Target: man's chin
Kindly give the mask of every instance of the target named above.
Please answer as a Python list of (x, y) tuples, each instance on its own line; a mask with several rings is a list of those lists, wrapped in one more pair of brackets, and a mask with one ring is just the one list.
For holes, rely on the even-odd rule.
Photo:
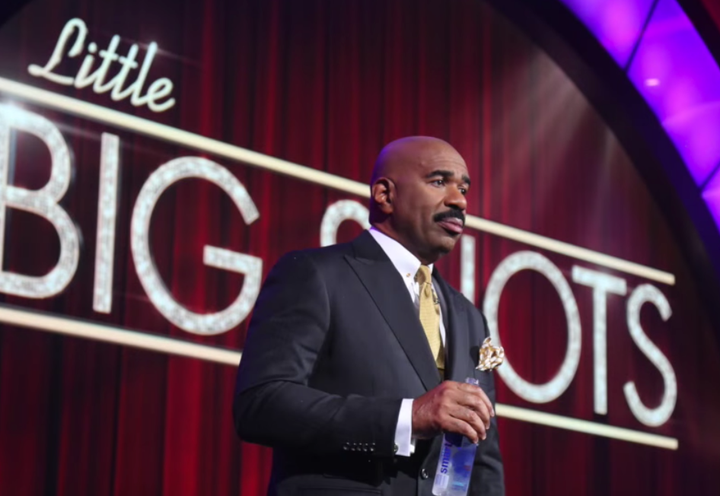
[(462, 229), (461, 231), (450, 229), (440, 226), (439, 225), (442, 238), (444, 242), (448, 242), (454, 245), (460, 237), (462, 233)]
[(456, 233), (445, 232), (443, 236), (438, 241), (436, 244), (438, 252), (443, 255), (444, 255), (452, 251), (455, 246), (460, 235)]

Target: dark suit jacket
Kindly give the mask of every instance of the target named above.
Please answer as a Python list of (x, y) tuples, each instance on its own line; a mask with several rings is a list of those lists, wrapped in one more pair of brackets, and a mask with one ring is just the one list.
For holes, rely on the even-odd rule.
[[(268, 276), (256, 304), (238, 373), (234, 404), (234, 424), (241, 439), (275, 448), (269, 495), (350, 495), (369, 494), (430, 496), (438, 458), (441, 438), (418, 442), (412, 457), (394, 456), (394, 437), (402, 398), (417, 398), (441, 382), (414, 304), (403, 281), (391, 261), (367, 231), (352, 242), (319, 249), (289, 253), (280, 259)], [(461, 382), (473, 375), (494, 403), (495, 391), (492, 373), (475, 371), (479, 346), (488, 334), (482, 314), (468, 301), (434, 272), (434, 283), (440, 294), (447, 335), (449, 380)], [(479, 443), (469, 494), (488, 496), (504, 495), (503, 473), (494, 418), (486, 440)]]

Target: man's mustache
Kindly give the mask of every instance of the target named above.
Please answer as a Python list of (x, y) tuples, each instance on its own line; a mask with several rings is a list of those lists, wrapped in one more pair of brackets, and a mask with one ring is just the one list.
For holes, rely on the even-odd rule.
[(440, 222), (446, 219), (451, 218), (457, 218), (461, 220), (464, 227), (465, 223), (465, 215), (461, 211), (457, 210), (450, 210), (436, 214), (433, 218), (435, 222)]

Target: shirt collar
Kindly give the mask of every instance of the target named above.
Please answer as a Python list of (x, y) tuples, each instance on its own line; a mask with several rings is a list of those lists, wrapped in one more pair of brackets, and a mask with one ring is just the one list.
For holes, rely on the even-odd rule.
[[(410, 278), (414, 280), (415, 275), (422, 264), (418, 259), (399, 242), (371, 226), (369, 232), (380, 246), (403, 278)], [(433, 264), (430, 264), (429, 267), (431, 274), (433, 269)]]

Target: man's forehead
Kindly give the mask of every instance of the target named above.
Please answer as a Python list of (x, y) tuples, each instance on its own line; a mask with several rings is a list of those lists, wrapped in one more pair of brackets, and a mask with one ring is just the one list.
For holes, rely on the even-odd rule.
[(450, 144), (437, 138), (419, 136), (399, 139), (392, 142), (385, 146), (378, 158), (374, 172), (374, 177), (385, 175), (389, 177), (407, 175), (419, 175), (424, 176), (434, 170), (441, 170), (450, 171), (461, 176), (467, 176), (468, 172), (464, 159)]
[(468, 169), (464, 160), (460, 154), (453, 148), (448, 145), (444, 147), (438, 147), (428, 150), (418, 157), (418, 161), (415, 165), (415, 171), (425, 177), (433, 175), (439, 175), (447, 179), (452, 178), (462, 178), (467, 179), (469, 176)]
[(429, 150), (425, 153), (419, 155), (417, 159), (417, 166), (424, 169), (447, 168), (454, 170), (460, 169), (467, 174), (467, 167), (463, 158), (452, 148), (437, 148), (439, 149)]

